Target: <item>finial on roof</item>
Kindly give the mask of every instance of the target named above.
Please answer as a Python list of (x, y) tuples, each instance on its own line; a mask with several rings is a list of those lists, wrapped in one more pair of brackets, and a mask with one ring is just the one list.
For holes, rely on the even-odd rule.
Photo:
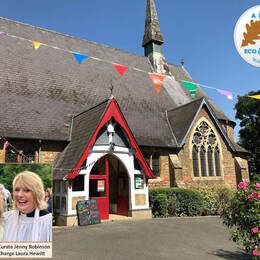
[(181, 58), (181, 62), (180, 62), (183, 67), (184, 65), (184, 60), (185, 59)]
[(160, 29), (157, 14), (155, 5), (154, 0), (147, 0), (146, 13), (145, 28), (144, 33), (142, 46), (145, 47), (148, 43), (153, 42), (155, 42), (161, 45), (162, 43), (163, 45), (163, 37), (160, 31)]

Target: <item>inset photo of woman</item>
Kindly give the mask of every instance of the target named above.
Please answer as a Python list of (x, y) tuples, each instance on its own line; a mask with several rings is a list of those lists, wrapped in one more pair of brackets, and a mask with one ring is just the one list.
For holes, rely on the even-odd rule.
[(0, 164), (0, 240), (4, 242), (50, 242), (52, 238), (52, 169), (50, 165), (42, 164)]

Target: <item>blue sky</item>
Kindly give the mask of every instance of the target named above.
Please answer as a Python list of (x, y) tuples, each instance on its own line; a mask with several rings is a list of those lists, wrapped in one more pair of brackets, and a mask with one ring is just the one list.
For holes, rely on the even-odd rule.
[[(243, 95), (252, 90), (260, 90), (260, 69), (247, 63), (241, 58), (236, 50), (233, 39), (235, 23), (245, 10), (260, 3), (256, 0), (221, 0), (215, 1), (211, 0), (155, 0), (161, 29), (164, 39), (163, 51), (168, 63), (180, 64), (182, 57), (185, 62), (184, 66), (196, 82)], [(28, 0), (1, 0), (0, 16), (48, 29), (78, 37), (93, 41), (138, 54), (143, 56), (142, 40), (144, 25), (146, 0), (133, 0), (129, 1), (115, 0), (91, 0), (46, 0), (42, 1)], [(235, 111), (233, 110), (236, 100), (231, 101), (213, 90), (204, 89), (207, 93), (227, 115), (230, 119), (235, 120)]]

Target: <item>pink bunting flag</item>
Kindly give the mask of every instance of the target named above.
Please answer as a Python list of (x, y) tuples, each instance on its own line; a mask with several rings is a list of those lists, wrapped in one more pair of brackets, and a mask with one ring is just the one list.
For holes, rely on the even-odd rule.
[(6, 150), (10, 144), (10, 142), (9, 141), (5, 141), (3, 146), (3, 150)]
[(218, 93), (219, 93), (225, 96), (229, 99), (232, 100), (233, 99), (233, 95), (232, 92), (225, 90), (221, 89), (217, 89)]
[(163, 82), (165, 77), (164, 75), (152, 73), (149, 73), (149, 75), (154, 84), (156, 91), (159, 93)]
[(113, 63), (114, 68), (115, 68), (120, 75), (123, 76), (123, 75), (128, 69), (128, 67), (124, 65), (118, 64)]

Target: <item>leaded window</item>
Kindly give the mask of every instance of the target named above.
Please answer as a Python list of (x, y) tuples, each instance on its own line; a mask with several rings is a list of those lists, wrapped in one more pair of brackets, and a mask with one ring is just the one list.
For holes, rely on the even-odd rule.
[(201, 175), (203, 176), (207, 176), (206, 163), (206, 157), (205, 150), (204, 146), (201, 146), (200, 151), (200, 155), (201, 171)]
[(216, 176), (221, 176), (220, 167), (220, 160), (219, 151), (218, 147), (216, 147), (214, 152), (215, 162), (215, 168)]
[(219, 146), (216, 135), (213, 130), (206, 121), (202, 121), (197, 127), (193, 136), (192, 143), (192, 152), (193, 168), (193, 172), (195, 177), (202, 177), (221, 176), (220, 157), (220, 153)]
[(208, 175), (210, 176), (214, 176), (214, 170), (213, 163), (212, 152), (212, 148), (210, 147), (209, 146), (207, 151), (208, 167)]
[(160, 177), (159, 161), (159, 154), (156, 153), (152, 155), (152, 169), (156, 177)]
[(194, 144), (192, 151), (193, 165), (194, 175), (195, 177), (199, 177), (199, 169), (198, 154), (198, 150), (196, 146)]

